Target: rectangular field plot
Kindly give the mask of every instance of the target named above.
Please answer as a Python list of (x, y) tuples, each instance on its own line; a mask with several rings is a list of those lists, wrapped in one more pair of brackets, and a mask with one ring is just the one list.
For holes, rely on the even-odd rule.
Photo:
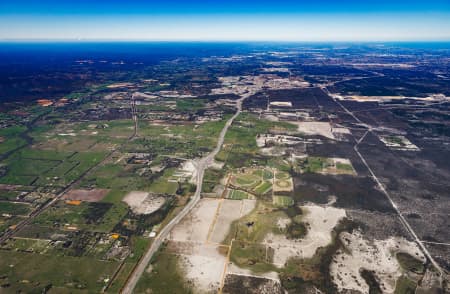
[(69, 191), (61, 198), (63, 199), (72, 200), (76, 200), (90, 202), (98, 202), (101, 200), (108, 194), (109, 190), (105, 189), (97, 189), (87, 190), (77, 189), (73, 189)]
[(314, 157), (307, 157), (307, 158), (300, 160), (298, 164), (298, 168), (300, 172), (307, 173), (335, 174), (334, 175), (340, 174), (357, 175), (350, 160), (345, 158), (336, 158)]
[(2, 243), (1, 249), (11, 250), (18, 251), (22, 251), (37, 253), (42, 254), (47, 252), (52, 246), (50, 245), (51, 241), (50, 240), (40, 239), (15, 238), (11, 238), (13, 239), (8, 239), (3, 245)]
[(0, 178), (0, 183), (9, 184), (47, 186), (64, 186), (77, 179), (83, 173), (91, 167), (99, 162), (103, 159), (105, 154), (103, 152), (91, 153), (58, 152), (54, 151), (29, 149), (25, 149), (18, 152), (6, 160), (6, 174)]
[(32, 208), (29, 204), (21, 203), (14, 202), (0, 201), (0, 215), (10, 215), (25, 216), (29, 214), (31, 212)]
[[(109, 189), (130, 191), (133, 190), (148, 190), (152, 188), (159, 191), (152, 191), (159, 193), (175, 193), (178, 187), (177, 183), (172, 183), (168, 182), (168, 178), (172, 175), (174, 169), (169, 169), (165, 170), (163, 175), (158, 178), (157, 176), (152, 174), (147, 165), (143, 164), (129, 164), (122, 160), (107, 159), (109, 160), (107, 162), (97, 167), (84, 178), (80, 185), (81, 187), (86, 188)], [(121, 154), (117, 156), (119, 159), (123, 156)]]
[[(118, 265), (119, 262), (101, 261), (90, 258), (76, 258), (67, 256), (63, 257), (37, 254), (21, 252), (7, 251), (0, 250), (0, 273), (2, 284), (11, 284), (8, 290), (12, 293), (22, 292), (29, 293), (33, 291), (41, 292), (46, 288), (54, 288), (56, 292), (69, 292), (89, 289), (89, 292), (100, 292), (105, 285), (105, 281), (111, 278)], [(19, 283), (16, 281), (28, 281), (25, 283)], [(56, 288), (63, 288), (58, 290)]]
[(112, 204), (98, 202), (98, 203), (74, 201), (59, 201), (56, 205), (52, 206), (36, 218), (34, 220), (33, 224), (64, 230), (88, 230), (100, 232), (110, 232), (127, 212), (126, 207)]
[(230, 190), (227, 197), (229, 199), (235, 200), (250, 199), (254, 198), (252, 195), (246, 192), (238, 190)]
[(290, 197), (286, 196), (275, 196), (277, 195), (273, 196), (273, 204), (277, 206), (283, 206), (281, 207), (291, 206), (294, 204), (294, 200)]
[(379, 136), (379, 138), (385, 145), (387, 147), (391, 149), (405, 151), (420, 151), (420, 148), (418, 147), (414, 144), (408, 139), (404, 136)]
[(17, 200), (21, 193), (20, 191), (8, 190), (0, 190), (0, 201), (12, 201)]

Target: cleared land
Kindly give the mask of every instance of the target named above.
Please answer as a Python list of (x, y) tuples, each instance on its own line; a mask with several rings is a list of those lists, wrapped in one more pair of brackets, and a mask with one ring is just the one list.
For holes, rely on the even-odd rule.
[(305, 211), (305, 215), (302, 218), (302, 222), (307, 224), (308, 229), (306, 235), (300, 239), (289, 239), (284, 235), (269, 233), (267, 234), (262, 243), (274, 250), (273, 263), (279, 267), (283, 267), (289, 259), (294, 257), (299, 258), (311, 258), (316, 252), (318, 248), (326, 246), (332, 241), (332, 237), (331, 233), (333, 229), (338, 223), (346, 215), (344, 210), (331, 207), (323, 207), (310, 205), (301, 207)]
[(108, 193), (111, 190), (103, 189), (95, 189), (89, 190), (77, 189), (73, 189), (64, 194), (62, 198), (62, 199), (71, 200), (76, 200), (90, 202), (98, 202), (102, 200)]
[(162, 207), (166, 201), (164, 197), (153, 194), (147, 192), (137, 191), (132, 191), (127, 194), (123, 199), (124, 202), (127, 203), (134, 213), (139, 214), (150, 214), (156, 211)]
[(425, 257), (416, 244), (401, 238), (397, 238), (393, 237), (385, 240), (376, 240), (372, 243), (364, 239), (359, 232), (353, 234), (343, 233), (340, 237), (345, 247), (337, 252), (329, 269), (335, 283), (340, 291), (347, 290), (353, 290), (365, 293), (369, 292), (369, 287), (361, 273), (362, 269), (373, 272), (377, 278), (380, 288), (383, 293), (394, 293), (397, 281), (402, 275), (403, 271), (400, 263), (395, 256), (398, 253), (407, 254), (420, 263), (425, 263)]

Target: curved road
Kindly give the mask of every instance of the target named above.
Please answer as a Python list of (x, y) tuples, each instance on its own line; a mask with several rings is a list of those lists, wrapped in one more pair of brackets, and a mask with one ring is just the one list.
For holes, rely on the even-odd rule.
[(155, 238), (151, 246), (141, 259), (129, 278), (121, 293), (126, 294), (131, 294), (133, 291), (139, 279), (147, 267), (151, 259), (168, 236), (171, 230), (193, 209), (200, 199), (204, 174), (205, 169), (213, 163), (215, 157), (221, 149), (226, 133), (236, 117), (241, 113), (243, 101), (253, 93), (249, 93), (244, 95), (236, 101), (236, 112), (226, 123), (219, 136), (217, 144), (214, 150), (204, 157), (199, 160), (196, 165), (197, 169), (197, 181), (195, 194), (189, 202), (179, 214), (167, 224)]

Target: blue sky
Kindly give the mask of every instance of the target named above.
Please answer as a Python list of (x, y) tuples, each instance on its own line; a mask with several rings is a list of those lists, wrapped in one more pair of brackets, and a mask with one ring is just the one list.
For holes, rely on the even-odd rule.
[(125, 0), (76, 0), (70, 1), (43, 0), (39, 1), (23, 0), (0, 0), (0, 39), (20, 39), (119, 40), (201, 40), (212, 41), (216, 40), (233, 41), (247, 40), (252, 41), (427, 41), (450, 40), (450, 0), (407, 1), (367, 0), (341, 0), (335, 1), (323, 0), (305, 1), (301, 0), (255, 1), (239, 1), (235, 0), (221, 1), (204, 0), (188, 1), (167, 0), (163, 1)]

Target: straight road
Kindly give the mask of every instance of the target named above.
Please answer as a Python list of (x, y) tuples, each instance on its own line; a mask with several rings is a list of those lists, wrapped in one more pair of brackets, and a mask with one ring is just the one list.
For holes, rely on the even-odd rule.
[(133, 293), (134, 288), (147, 267), (151, 259), (168, 236), (171, 230), (193, 209), (200, 199), (204, 174), (205, 170), (213, 163), (215, 157), (221, 149), (224, 142), (225, 136), (229, 128), (237, 116), (241, 113), (243, 101), (254, 93), (250, 93), (242, 96), (240, 99), (236, 100), (236, 113), (226, 122), (224, 127), (220, 133), (217, 144), (214, 150), (204, 157), (197, 161), (196, 167), (197, 171), (196, 191), (192, 198), (179, 214), (170, 221), (159, 233), (155, 238), (149, 249), (141, 259), (128, 279), (127, 283), (122, 290), (121, 294), (129, 294)]
[(428, 250), (418, 236), (414, 230), (405, 218), (392, 198), (381, 182), (375, 174), (369, 165), (366, 160), (360, 152), (358, 147), (367, 135), (367, 134), (372, 132), (373, 128), (369, 125), (361, 121), (353, 112), (349, 110), (338, 100), (332, 97), (329, 92), (327, 88), (323, 87), (322, 90), (334, 100), (345, 112), (353, 117), (360, 125), (368, 129), (361, 138), (357, 140), (354, 146), (354, 150), (360, 158), (363, 163), (366, 167), (370, 174), (377, 184), (379, 188), (386, 197), (397, 214), (401, 222), (405, 228), (410, 234), (413, 238), (424, 254), (438, 272), (441, 280), (440, 282), (442, 286), (443, 270), (430, 254)]

